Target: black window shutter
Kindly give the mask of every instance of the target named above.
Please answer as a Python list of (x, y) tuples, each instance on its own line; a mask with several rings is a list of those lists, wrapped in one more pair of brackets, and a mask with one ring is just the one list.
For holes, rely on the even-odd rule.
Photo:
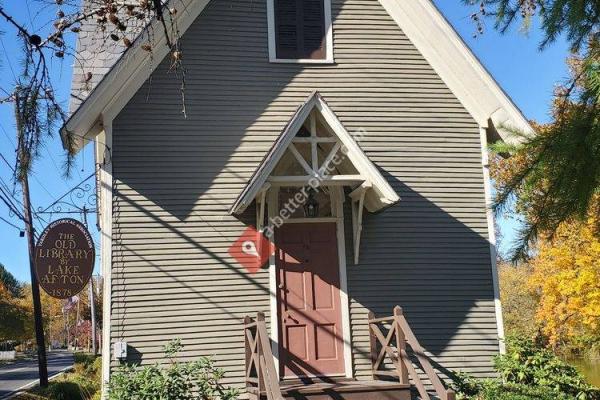
[(297, 0), (274, 0), (275, 6), (276, 42), (277, 54), (277, 58), (284, 59), (292, 59), (297, 58), (298, 50), (298, 34), (297, 23), (299, 11), (297, 5)]
[(274, 0), (275, 6), (275, 23), (276, 45), (277, 58), (284, 59), (323, 59), (326, 57), (325, 50), (325, 29), (324, 0)]
[(301, 0), (303, 7), (303, 23), (302, 27), (303, 35), (303, 44), (301, 51), (300, 58), (313, 59), (323, 59), (326, 57), (325, 52), (325, 27), (324, 4), (324, 0)]

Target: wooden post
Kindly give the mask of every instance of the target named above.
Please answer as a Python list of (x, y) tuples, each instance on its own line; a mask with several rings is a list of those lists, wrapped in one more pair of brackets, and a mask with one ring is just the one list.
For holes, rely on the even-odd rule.
[(258, 392), (258, 397), (260, 400), (260, 395), (266, 388), (266, 384), (264, 371), (262, 371), (261, 360), (264, 359), (266, 360), (264, 355), (265, 353), (260, 335), (261, 335), (260, 328), (260, 324), (265, 322), (265, 316), (263, 312), (258, 312), (256, 320), (257, 324), (256, 328), (256, 332), (258, 363), (257, 367), (258, 381), (258, 386), (257, 384)]
[(96, 329), (95, 306), (95, 299), (93, 287), (94, 277), (92, 276), (89, 283), (89, 299), (90, 303), (91, 323), (91, 331), (92, 351), (95, 356), (97, 354), (96, 333)]
[(250, 375), (249, 367), (252, 354), (250, 347), (250, 342), (248, 338), (248, 329), (247, 325), (252, 322), (250, 316), (245, 316), (243, 321), (244, 323), (244, 332), (245, 354), (245, 371), (246, 383), (246, 387), (250, 387), (250, 383), (248, 379)]
[(396, 330), (396, 340), (399, 364), (400, 366), (400, 383), (405, 384), (409, 384), (408, 371), (407, 367), (405, 363), (411, 361), (404, 358), (403, 354), (406, 354), (406, 340), (405, 335), (402, 329), (398, 320), (403, 314), (403, 309), (399, 306), (394, 307), (394, 323)]
[[(28, 179), (28, 173), (17, 174), (22, 186), (23, 198), (23, 203), (26, 231), (28, 243), (29, 262), (34, 315), (34, 321), (37, 349), (39, 378), (41, 387), (48, 387), (47, 361), (43, 327), (42, 311), (38, 281), (35, 269), (35, 242), (30, 199), (30, 195)], [(25, 141), (21, 116), (20, 111), (20, 101), (19, 87), (15, 91), (15, 115), (17, 132), (18, 154), (21, 164), (31, 156), (26, 153), (25, 146)]]
[(368, 314), (368, 318), (369, 336), (370, 344), (371, 362), (372, 376), (373, 380), (377, 380), (375, 365), (377, 358), (377, 340), (371, 328), (371, 320), (375, 319), (375, 315), (371, 310)]

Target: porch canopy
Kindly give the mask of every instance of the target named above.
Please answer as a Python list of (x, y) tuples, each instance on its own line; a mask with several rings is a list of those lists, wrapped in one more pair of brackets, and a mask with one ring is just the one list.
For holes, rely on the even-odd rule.
[(265, 197), (268, 190), (283, 187), (311, 187), (326, 190), (334, 187), (338, 190), (344, 187), (349, 187), (352, 208), (356, 262), (358, 259), (358, 246), (362, 224), (363, 207), (370, 212), (377, 212), (399, 201), (399, 197), (377, 168), (364, 153), (358, 144), (366, 132), (360, 130), (351, 135), (345, 128), (323, 98), (318, 92), (313, 92), (308, 98), (296, 111), (243, 190), (230, 209), (230, 214), (241, 214), (255, 199), (257, 203), (257, 224), (261, 226), (264, 218)]

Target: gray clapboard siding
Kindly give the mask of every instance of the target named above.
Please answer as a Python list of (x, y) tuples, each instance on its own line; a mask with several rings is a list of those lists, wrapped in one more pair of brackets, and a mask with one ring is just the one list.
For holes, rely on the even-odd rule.
[(296, 108), (314, 89), (319, 91), (349, 131), (366, 130), (359, 144), (402, 198), (401, 203), (380, 213), (365, 215), (360, 265), (352, 265), (350, 212), (346, 210), (346, 244), (355, 376), (369, 379), (367, 312), (388, 315), (395, 304), (402, 305), (420, 340), (438, 362), (450, 369), (462, 369), (484, 377), (492, 374), (490, 358), (498, 349), (478, 125), (376, 0), (333, 0), (335, 65), (268, 64), (266, 12), (265, 0), (212, 1), (181, 40), (185, 58), (187, 120), (182, 117), (179, 83), (165, 59), (113, 123), (114, 211), (112, 341), (127, 340), (134, 350), (132, 358), (148, 363), (162, 359), (161, 347), (167, 338), (181, 337), (186, 347), (185, 357), (211, 355), (227, 371), (226, 383), (241, 385), (244, 365), (243, 338), (240, 323), (244, 315), (269, 311), (268, 271), (250, 275), (227, 253), (230, 245), (255, 218), (252, 208), (239, 220), (226, 213)]

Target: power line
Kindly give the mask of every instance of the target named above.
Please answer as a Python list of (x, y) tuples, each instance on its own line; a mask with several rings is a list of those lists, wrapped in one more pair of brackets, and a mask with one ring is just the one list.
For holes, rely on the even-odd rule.
[[(6, 191), (3, 186), (0, 186), (0, 193), (4, 196), (5, 196), (6, 201), (10, 203), (10, 205), (13, 209), (18, 210), (20, 205), (18, 201), (11, 195), (9, 191)], [(17, 203), (16, 205), (14, 204)]]
[(25, 219), (23, 215), (16, 208), (6, 197), (5, 199), (3, 192), (0, 195), (0, 200), (2, 200), (9, 209), (9, 211), (13, 213), (15, 215), (20, 219), (24, 221)]
[(59, 174), (60, 177), (66, 185), (67, 184), (69, 183), (67, 181), (61, 172), (54, 158), (48, 148), (44, 146), (45, 149), (47, 153), (50, 158), (53, 165)]
[(55, 200), (55, 199), (53, 195), (51, 193), (41, 182), (33, 171), (31, 171), (31, 175), (34, 179), (42, 188), (50, 197), (54, 202)]
[(0, 156), (11, 170), (12, 170), (13, 173), (17, 173), (16, 172), (14, 168), (8, 161), (2, 153), (0, 153)]
[(8, 133), (2, 124), (0, 124), (0, 128), (3, 132), (13, 147), (14, 148), (16, 148), (16, 145), (12, 138)]
[(30, 24), (31, 29), (34, 30), (35, 30), (33, 19), (31, 13), (30, 5), (29, 4), (29, 0), (26, 0), (26, 4), (27, 12)]
[(0, 220), (4, 222), (10, 226), (18, 230), (21, 232), (24, 230), (18, 226), (14, 224), (8, 220), (0, 216)]
[(5, 196), (9, 196), (13, 202), (17, 203), (18, 207), (22, 207), (22, 202), (18, 199), (15, 196), (15, 191), (13, 190), (11, 191), (7, 184), (4, 181), (0, 176), (0, 189), (3, 189)]
[[(52, 194), (45, 186), (37, 177), (33, 171), (32, 171), (31, 175), (34, 179), (50, 197), (54, 202), (56, 200)], [(16, 170), (10, 164), (1, 152), (0, 156), (13, 172), (13, 174), (16, 174)]]
[[(9, 58), (7, 57), (5, 57), (6, 60), (9, 66), (9, 68), (13, 76), (14, 81), (17, 82), (17, 78), (15, 73), (11, 62)], [(4, 42), (1, 36), (0, 37), (0, 43), (4, 51), (4, 54), (7, 55), (9, 54), (6, 49)]]
[(11, 200), (11, 203), (15, 202), (17, 205), (21, 205), (20, 200), (16, 199), (14, 195), (10, 190), (2, 178), (1, 176), (0, 179), (0, 191)]

